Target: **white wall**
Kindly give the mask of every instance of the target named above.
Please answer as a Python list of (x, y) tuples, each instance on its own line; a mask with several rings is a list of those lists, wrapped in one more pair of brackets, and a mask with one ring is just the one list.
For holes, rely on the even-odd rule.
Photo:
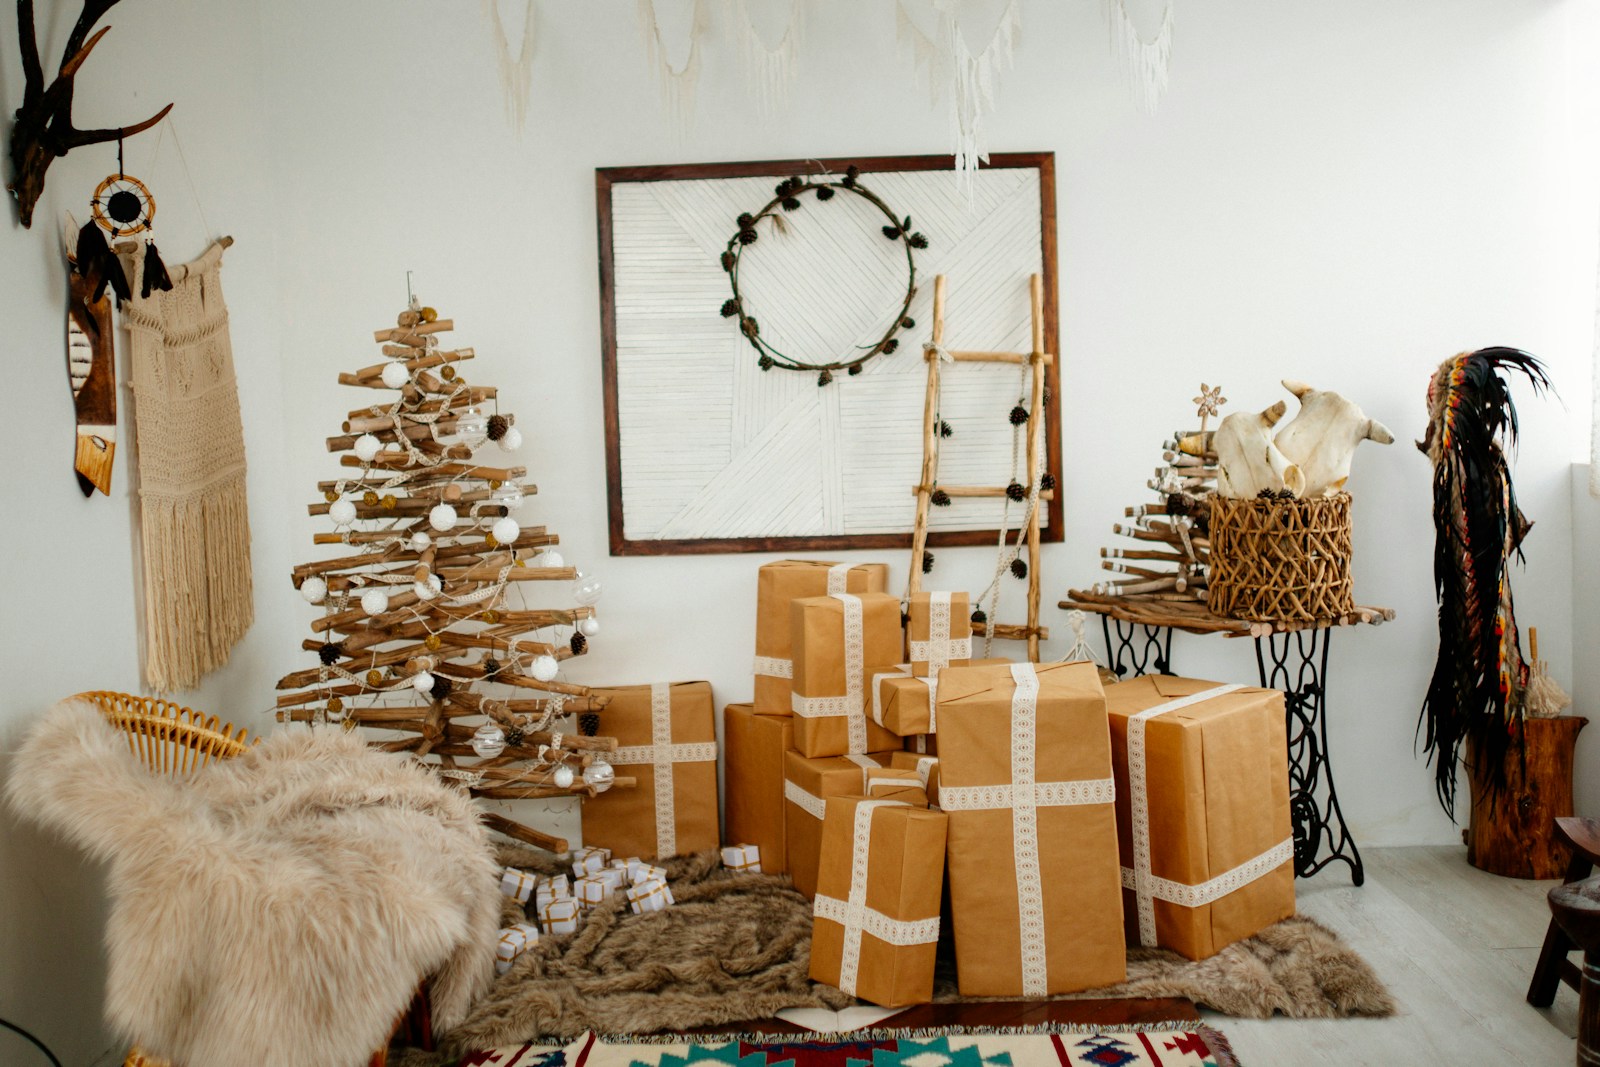
[[(1593, 208), (1568, 171), (1566, 43), (1579, 0), (1361, 0), (1319, 7), (1248, 0), (1180, 6), (1172, 91), (1154, 119), (1136, 113), (1107, 50), (1098, 3), (1028, 3), (1016, 68), (1001, 81), (990, 147), (1057, 152), (1068, 540), (1043, 555), (1053, 652), (1065, 650), (1058, 594), (1096, 579), (1096, 554), (1125, 505), (1138, 502), (1166, 431), (1187, 420), (1195, 384), (1221, 382), (1235, 409), (1273, 402), (1286, 375), (1347, 392), (1398, 434), (1395, 447), (1365, 446), (1356, 461), (1358, 597), (1399, 609), (1393, 625), (1339, 635), (1333, 657), (1333, 757), (1348, 815), (1362, 845), (1459, 839), (1433, 801), (1430, 772), (1412, 755), (1413, 729), (1434, 653), (1428, 465), (1406, 442), (1422, 433), (1425, 382), (1437, 361), (1463, 348), (1515, 343), (1546, 358), (1572, 410), (1518, 393), (1526, 431), (1517, 473), (1524, 509), (1538, 522), (1516, 590), (1523, 621), (1547, 628), (1545, 652), (1560, 679), (1571, 679), (1572, 528), (1567, 469), (1584, 390), (1568, 389), (1586, 360), (1590, 309), (1569, 281), (1572, 263), (1593, 259)], [(247, 720), (269, 705), (275, 676), (308, 663), (297, 647), (311, 614), (287, 584), (289, 562), (313, 556), (303, 506), (335, 468), (321, 441), (360, 399), (333, 384), (336, 373), (371, 361), (370, 330), (389, 323), (405, 296), (405, 269), (481, 355), (470, 377), (497, 384), (529, 441), (522, 454), (541, 493), (523, 513), (560, 531), (565, 556), (605, 578), (601, 634), (570, 676), (585, 683), (709, 677), (723, 702), (748, 698), (756, 556), (607, 559), (593, 168), (623, 164), (936, 152), (948, 148), (946, 111), (931, 108), (895, 45), (892, 5), (817, 0), (790, 109), (772, 121), (756, 116), (729, 40), (708, 47), (695, 130), (681, 138), (665, 123), (629, 2), (542, 3), (528, 131), (516, 138), (503, 119), (493, 49), (475, 5), (284, 0), (263, 7), (260, 45), (252, 18), (217, 5), (147, 0), (119, 12), (111, 44), (153, 52), (121, 66), (142, 86), (134, 112), (172, 97), (209, 218), (241, 239), (228, 274), (257, 522), (258, 623), (232, 666), (191, 701)], [(70, 409), (59, 375), (59, 282), (48, 232), (38, 225), (0, 247), (0, 270), (29, 367), (10, 469), (39, 521), (6, 527), (13, 597), (1, 623), (13, 676), (0, 724), (6, 744), (56, 696), (90, 686), (137, 688), (126, 501), (81, 501), (68, 471)], [(0, 844), (7, 926), (0, 1006), (71, 1052), (93, 1044), (68, 1021), (95, 1015), (99, 892), (70, 854), (7, 822)], [(1191, 675), (1253, 679), (1249, 645), (1179, 635), (1175, 662)], [(154, 179), (172, 210), (174, 255), (199, 249), (199, 231), (166, 153)], [(942, 550), (938, 585), (980, 588), (993, 564), (987, 550)], [(106, 162), (72, 157), (51, 174), (54, 201), (98, 177)], [(14, 103), (20, 78), (6, 65), (4, 89)], [(903, 581), (905, 553), (885, 557)]]

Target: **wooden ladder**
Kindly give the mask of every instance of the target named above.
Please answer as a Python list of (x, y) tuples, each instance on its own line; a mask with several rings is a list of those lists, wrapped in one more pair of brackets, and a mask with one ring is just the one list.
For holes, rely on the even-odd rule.
[[(1031, 395), (1026, 435), (1027, 487), (1036, 486), (1043, 472), (1039, 468), (1040, 440), (1043, 424), (1045, 368), (1053, 362), (1053, 355), (1044, 351), (1043, 279), (1036, 273), (1029, 278), (1033, 349), (1027, 353), (984, 351), (943, 351), (946, 275), (935, 277), (933, 302), (932, 345), (923, 352), (928, 368), (924, 418), (924, 451), (920, 482), (914, 489), (917, 501), (907, 596), (920, 591), (923, 559), (927, 544), (930, 501), (936, 487), (952, 499), (1006, 497), (1006, 486), (937, 486), (941, 353), (956, 363), (1006, 363), (1031, 367)], [(1009, 640), (1026, 640), (1030, 662), (1039, 662), (1039, 640), (1048, 638), (1048, 630), (1040, 626), (1039, 507), (1033, 508), (1026, 530), (1028, 550), (1027, 624), (1007, 625), (990, 620), (973, 626), (974, 632)], [(1039, 493), (1040, 502), (1053, 499), (1054, 491), (1046, 490)]]

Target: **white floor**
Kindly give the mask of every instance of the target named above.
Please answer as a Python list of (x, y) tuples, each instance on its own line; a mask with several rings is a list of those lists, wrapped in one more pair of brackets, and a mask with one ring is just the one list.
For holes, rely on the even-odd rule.
[(1577, 994), (1563, 985), (1551, 1010), (1536, 1010), (1523, 999), (1550, 916), (1544, 896), (1555, 883), (1498, 878), (1468, 866), (1464, 847), (1412, 847), (1365, 850), (1366, 883), (1355, 889), (1342, 863), (1297, 884), (1300, 911), (1335, 929), (1367, 959), (1398, 1001), (1400, 1014), (1392, 1018), (1324, 1021), (1242, 1020), (1205, 1013), (1208, 1022), (1228, 1035), (1243, 1067), (1303, 1067), (1307, 1065), (1563, 1065), (1575, 1062)]

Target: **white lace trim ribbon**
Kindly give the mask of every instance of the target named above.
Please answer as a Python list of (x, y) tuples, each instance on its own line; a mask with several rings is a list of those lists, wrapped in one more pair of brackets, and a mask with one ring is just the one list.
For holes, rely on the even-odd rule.
[(859, 596), (843, 592), (828, 594), (842, 605), (845, 693), (841, 695), (809, 697), (791, 693), (791, 711), (802, 718), (824, 718), (845, 717), (847, 729), (847, 752), (864, 754), (867, 750), (863, 604)]
[(758, 655), (754, 659), (754, 666), (753, 673), (758, 676), (772, 677), (784, 679), (793, 679), (793, 663), (792, 659)]
[(1115, 801), (1114, 779), (1035, 783), (1030, 785), (1010, 784), (983, 786), (940, 786), (940, 807), (947, 811), (973, 811), (1108, 804)]
[(871, 677), (870, 684), (872, 709), (870, 714), (873, 722), (880, 726), (884, 725), (884, 713), (881, 689), (881, 682), (886, 679), (906, 677), (910, 675), (910, 667), (902, 666), (897, 666), (894, 670), (875, 674)]
[[(715, 762), (718, 757), (716, 742), (695, 742), (670, 745), (671, 763)], [(657, 761), (658, 746), (652, 745), (620, 746), (614, 753), (606, 754), (606, 760), (614, 765), (633, 765), (652, 764)]]
[(793, 803), (818, 820), (824, 819), (825, 814), (825, 802), (820, 798), (810, 793), (791, 781), (786, 780), (784, 786), (784, 795), (786, 800)]
[(1155, 717), (1216, 698), (1243, 688), (1240, 684), (1227, 684), (1175, 699), (1140, 712), (1130, 717), (1127, 724), (1128, 767), (1131, 809), (1133, 865), (1132, 871), (1138, 916), (1140, 943), (1147, 948), (1157, 944), (1154, 908), (1153, 882), (1146, 749), (1146, 724)]
[(909, 642), (910, 659), (917, 662), (926, 662), (929, 666), (929, 674), (935, 676), (953, 660), (971, 658), (971, 637), (952, 639), (952, 593), (946, 592), (929, 592), (929, 635), (926, 641), (913, 640)]
[(677, 853), (675, 826), (674, 775), (671, 728), (671, 686), (667, 683), (654, 683), (651, 687), (652, 715), (652, 734), (657, 850), (657, 857), (674, 857)]
[(848, 585), (848, 576), (854, 565), (847, 563), (842, 563), (830, 566), (827, 575), (826, 595), (835, 596), (846, 592)]
[(906, 920), (896, 919), (874, 909), (863, 907), (859, 913), (852, 913), (848, 902), (819, 894), (814, 900), (814, 915), (846, 925), (853, 922), (875, 938), (898, 947), (906, 947), (937, 942), (939, 933), (939, 921), (938, 917), (922, 920)]
[[(1151, 896), (1189, 909), (1209, 904), (1265, 876), (1293, 858), (1293, 837), (1285, 839), (1268, 850), (1221, 874), (1202, 883), (1191, 885), (1151, 875), (1146, 883)], [(1122, 887), (1137, 892), (1136, 877), (1132, 868), (1122, 867)]]

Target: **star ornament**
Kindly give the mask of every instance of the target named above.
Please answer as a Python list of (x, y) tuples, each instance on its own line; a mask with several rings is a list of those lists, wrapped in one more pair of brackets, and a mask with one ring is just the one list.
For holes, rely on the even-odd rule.
[(1202, 383), (1200, 387), (1200, 395), (1192, 399), (1197, 406), (1197, 415), (1203, 418), (1217, 415), (1221, 406), (1227, 403), (1227, 398), (1221, 395), (1221, 386), (1213, 388)]

